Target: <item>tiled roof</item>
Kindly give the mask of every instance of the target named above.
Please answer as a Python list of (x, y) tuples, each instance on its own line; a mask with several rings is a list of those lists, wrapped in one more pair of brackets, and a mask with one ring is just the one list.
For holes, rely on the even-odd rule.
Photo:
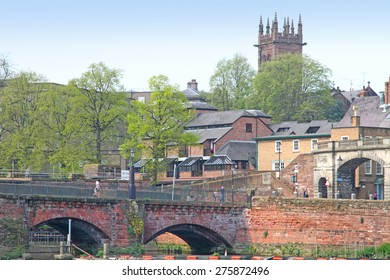
[(256, 149), (256, 142), (254, 141), (229, 141), (216, 152), (215, 155), (224, 155), (228, 156), (231, 160), (236, 161), (249, 161), (254, 164), (255, 163)]
[(143, 158), (138, 161), (139, 162), (134, 163), (134, 167), (136, 168), (140, 168), (144, 167), (149, 160), (150, 159)]
[(367, 127), (379, 127), (390, 128), (389, 121), (386, 117), (389, 117), (390, 111), (389, 109), (384, 111), (380, 106), (381, 105), (379, 96), (372, 96), (367, 97), (359, 97), (355, 99), (348, 110), (345, 115), (335, 127), (351, 127), (351, 119), (354, 114), (353, 106), (358, 107), (357, 114), (360, 118), (360, 126)]
[(319, 135), (328, 134), (330, 135), (332, 126), (333, 126), (337, 123), (331, 122), (326, 121), (328, 120), (316, 120), (306, 123), (300, 123), (296, 121), (287, 121), (277, 124), (273, 124), (269, 127), (275, 132), (270, 136), (265, 137), (273, 137), (288, 136), (292, 135), (297, 136)]
[(205, 102), (198, 101), (191, 101), (190, 99), (189, 103), (188, 108), (191, 108), (203, 110), (212, 110), (217, 111), (218, 109), (212, 106)]
[(205, 166), (210, 165), (232, 165), (234, 164), (231, 159), (227, 156), (225, 155), (221, 155), (223, 156), (214, 156), (212, 157), (204, 163)]
[[(332, 96), (338, 93), (340, 94), (351, 103), (352, 103), (354, 99), (360, 96), (360, 91), (361, 93), (362, 89), (358, 90), (356, 90), (344, 91), (336, 90), (331, 92)], [(378, 94), (369, 86), (368, 85), (365, 89), (367, 92), (367, 96), (378, 96)]]
[(198, 161), (204, 159), (201, 157), (189, 157), (187, 158), (178, 165), (179, 167), (184, 166), (191, 166), (197, 162)]
[(260, 117), (269, 118), (271, 117), (260, 110), (232, 110), (230, 111), (221, 111), (210, 113), (200, 114), (192, 120), (186, 125), (187, 128), (196, 127), (203, 127), (201, 126), (207, 127), (214, 126), (231, 125), (237, 120), (241, 117)]
[(186, 130), (198, 136), (199, 140), (198, 144), (199, 143), (204, 143), (206, 140), (215, 139), (215, 141), (217, 141), (232, 129), (231, 127), (227, 127), (223, 128), (218, 128), (204, 129), (190, 130)]

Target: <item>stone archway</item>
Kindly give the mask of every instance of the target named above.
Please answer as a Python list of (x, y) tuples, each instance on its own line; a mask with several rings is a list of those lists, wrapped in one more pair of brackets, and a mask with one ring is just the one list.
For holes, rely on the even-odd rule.
[(179, 224), (177, 225), (171, 226), (163, 229), (153, 234), (149, 239), (144, 241), (145, 245), (146, 244), (158, 236), (168, 232), (177, 236), (186, 242), (190, 246), (192, 254), (209, 254), (219, 249), (224, 248), (232, 248), (231, 244), (228, 243), (221, 235), (214, 231), (210, 229), (200, 225), (192, 224)]
[(67, 217), (63, 217), (59, 218), (56, 218), (44, 221), (32, 227), (29, 231), (33, 231), (43, 225), (48, 226), (56, 230), (66, 237), (67, 237), (69, 230), (69, 218), (71, 221), (70, 225), (71, 231), (71, 241), (80, 248), (89, 250), (90, 248), (94, 249), (101, 248), (105, 242), (109, 240), (109, 237), (100, 229), (94, 225), (90, 223), (83, 220)]
[[(350, 146), (344, 144), (342, 145), (338, 142), (329, 142), (327, 146), (323, 149), (313, 151), (315, 164), (313, 171), (314, 182), (318, 182), (318, 186), (314, 189), (315, 194), (321, 192), (322, 196), (324, 191), (322, 178), (327, 178), (330, 184), (327, 197), (330, 198), (338, 198), (349, 199), (359, 193), (359, 187), (363, 187), (360, 190), (364, 189), (364, 180), (362, 180), (362, 172), (356, 170), (365, 162), (371, 160), (374, 164), (379, 163), (383, 168), (383, 173), (380, 177), (380, 180), (373, 180), (372, 185), (375, 181), (376, 186), (364, 191), (368, 193), (380, 192), (380, 198), (385, 200), (390, 199), (390, 165), (386, 163), (386, 159), (390, 158), (390, 150), (388, 146), (384, 147), (373, 147), (364, 145), (364, 141), (359, 140), (358, 142), (351, 141)], [(373, 179), (377, 174), (372, 174)], [(368, 198), (368, 194), (367, 196), (360, 198)]]
[(319, 179), (318, 186), (318, 194), (319, 194), (318, 196), (322, 198), (327, 198), (328, 196), (328, 186), (326, 186), (326, 181), (328, 180), (324, 177), (322, 177)]

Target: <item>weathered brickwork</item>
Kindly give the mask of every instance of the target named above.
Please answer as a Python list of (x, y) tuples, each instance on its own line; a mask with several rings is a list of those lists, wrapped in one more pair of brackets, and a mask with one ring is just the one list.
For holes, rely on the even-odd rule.
[[(270, 120), (266, 118), (259, 119), (251, 117), (241, 117), (232, 125), (232, 129), (218, 141), (215, 145), (215, 150), (218, 151), (221, 147), (227, 143), (232, 140), (241, 141), (248, 141), (252, 140), (257, 137), (270, 135), (271, 133), (270, 129), (266, 124), (270, 124)], [(252, 131), (247, 133), (246, 129), (246, 124), (252, 124)]]
[(43, 198), (35, 198), (15, 199), (10, 196), (8, 199), (1, 199), (0, 204), (0, 219), (9, 218), (18, 218), (22, 217), (26, 219), (27, 224), (26, 228), (32, 228), (46, 221), (58, 218), (63, 218), (81, 220), (97, 228), (101, 233), (102, 238), (114, 246), (121, 246), (129, 244), (129, 237), (127, 231), (127, 212), (128, 206), (125, 202), (119, 203), (113, 200), (98, 201), (91, 199), (80, 199), (76, 200), (72, 199), (54, 198), (47, 199)]
[[(305, 244), (332, 245), (348, 245), (357, 244), (367, 246), (379, 245), (390, 241), (390, 202), (382, 201), (377, 201), (355, 200), (357, 201), (343, 200), (313, 199), (302, 199), (264, 198), (256, 197), (253, 201), (253, 207), (250, 212), (248, 223), (249, 227), (249, 241), (253, 243), (276, 243), (281, 244), (295, 242), (301, 242)], [(248, 242), (248, 238), (240, 234), (239, 239), (243, 242)]]
[[(252, 208), (211, 205), (169, 204), (148, 203), (141, 207), (144, 224), (142, 241), (147, 242), (164, 233), (170, 228), (177, 226), (190, 225), (187, 229), (193, 230), (192, 234), (204, 234), (209, 238), (231, 246), (235, 249), (239, 249), (256, 244), (276, 244), (299, 243), (310, 245), (343, 245), (376, 246), (390, 242), (390, 201), (348, 200), (314, 199), (270, 197), (253, 197)], [(69, 218), (81, 220), (94, 226), (94, 232), (106, 235), (111, 245), (126, 247), (131, 243), (128, 230), (129, 201), (75, 200), (31, 198), (19, 199), (1, 196), (0, 205), (0, 220), (13, 218), (20, 220), (25, 217), (27, 222), (26, 230), (48, 220), (59, 218)], [(1, 229), (0, 234), (1, 241), (10, 233)]]

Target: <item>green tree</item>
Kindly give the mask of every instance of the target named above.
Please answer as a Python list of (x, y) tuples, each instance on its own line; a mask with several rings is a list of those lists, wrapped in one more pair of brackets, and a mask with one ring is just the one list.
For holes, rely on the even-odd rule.
[(5, 86), (5, 82), (12, 77), (14, 73), (12, 69), (11, 65), (9, 61), (6, 57), (2, 56), (1, 58), (0, 56), (0, 88), (4, 86)]
[(165, 159), (169, 148), (173, 148), (185, 144), (189, 145), (196, 143), (196, 139), (195, 135), (184, 130), (184, 125), (194, 116), (193, 112), (187, 109), (188, 101), (183, 93), (177, 87), (170, 84), (169, 80), (166, 76), (161, 75), (153, 76), (149, 81), (149, 86), (152, 91), (150, 101), (146, 103), (134, 100), (132, 102), (132, 109), (128, 116), (128, 129), (129, 139), (121, 148), (125, 157), (129, 157), (129, 151), (134, 148), (137, 154), (147, 156), (150, 160), (147, 167), (151, 174), (152, 186), (158, 181), (158, 172), (164, 168), (164, 161), (160, 159)]
[(211, 93), (206, 96), (207, 102), (221, 110), (245, 109), (245, 101), (247, 97), (253, 93), (253, 79), (255, 76), (255, 71), (248, 62), (247, 58), (237, 53), (232, 59), (222, 59), (217, 63), (215, 72), (210, 79), (210, 85)]
[(45, 78), (37, 73), (31, 72), (21, 72), (12, 79), (7, 82), (6, 86), (0, 89), (0, 143), (0, 151), (2, 155), (0, 158), (0, 163), (3, 168), (25, 169), (31, 166), (39, 166), (41, 163), (37, 156), (38, 152), (35, 145), (34, 133), (37, 120), (35, 117), (38, 110), (38, 104), (40, 95), (45, 89)]
[(42, 92), (38, 104), (39, 109), (36, 114), (37, 123), (35, 131), (36, 149), (40, 151), (52, 168), (51, 170), (55, 170), (69, 172), (77, 172), (81, 171), (82, 163), (88, 160), (89, 155), (87, 152), (86, 141), (83, 141), (83, 133), (84, 121), (76, 116), (77, 111), (74, 106), (72, 92), (68, 86), (53, 84), (47, 84), (46, 90)]
[(295, 120), (304, 122), (316, 119), (327, 119), (326, 111), (331, 107), (337, 105), (330, 95), (331, 83), (330, 78), (331, 74), (331, 70), (306, 55), (292, 54), (282, 54), (262, 65), (260, 71), (255, 79), (255, 93), (248, 100), (248, 104), (252, 104), (273, 117), (273, 121), (277, 122), (289, 120)]
[(73, 89), (74, 100), (76, 123), (83, 123), (84, 138), (85, 143), (84, 147), (90, 147), (91, 161), (97, 163), (102, 163), (102, 150), (104, 145), (113, 145), (118, 137), (118, 125), (125, 120), (125, 117), (129, 107), (126, 99), (126, 95), (121, 84), (122, 74), (120, 70), (107, 67), (104, 63), (101, 62), (90, 66), (88, 71), (82, 74), (81, 78), (71, 81), (70, 85)]

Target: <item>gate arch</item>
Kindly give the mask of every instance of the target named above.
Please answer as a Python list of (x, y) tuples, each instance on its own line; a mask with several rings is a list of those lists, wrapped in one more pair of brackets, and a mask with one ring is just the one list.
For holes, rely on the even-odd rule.
[(379, 190), (381, 194), (381, 199), (387, 200), (390, 199), (390, 165), (386, 159), (390, 158), (390, 139), (383, 139), (376, 144), (365, 140), (337, 141), (331, 141), (313, 151), (315, 164), (314, 169), (314, 182), (319, 182), (313, 193), (320, 192), (323, 188), (321, 177), (328, 178), (330, 185), (328, 189), (328, 198), (340, 197), (341, 198), (350, 199), (353, 193), (358, 193), (362, 189), (355, 188), (363, 185), (356, 175), (355, 169), (368, 160), (379, 163), (383, 169), (383, 174), (379, 175), (380, 180), (374, 180), (374, 188), (372, 188), (373, 182), (371, 182), (371, 188), (365, 192), (372, 192)]
[(319, 180), (318, 185), (318, 192), (321, 193), (321, 197), (323, 198), (327, 198), (328, 196), (328, 187), (326, 185), (326, 181), (327, 181), (325, 177), (321, 177)]

